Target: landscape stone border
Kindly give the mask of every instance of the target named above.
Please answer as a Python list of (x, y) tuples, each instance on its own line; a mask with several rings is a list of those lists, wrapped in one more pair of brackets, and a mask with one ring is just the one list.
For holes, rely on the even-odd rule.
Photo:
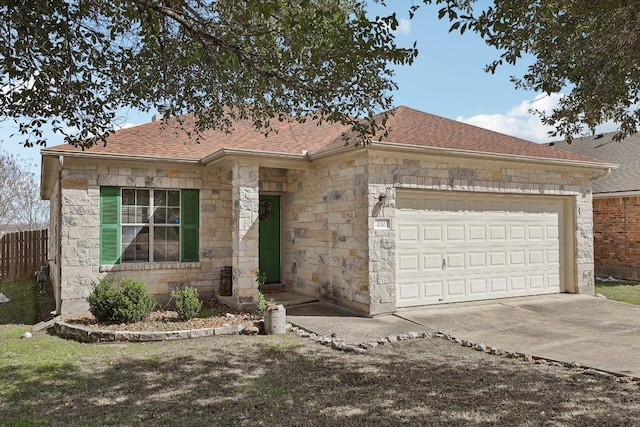
[[(297, 326), (287, 323), (286, 327), (287, 331), (296, 335), (330, 347), (335, 350), (359, 354), (363, 354), (378, 346), (412, 339), (429, 338), (439, 338), (455, 342), (460, 345), (497, 356), (521, 360), (526, 362), (578, 370), (583, 374), (613, 379), (619, 382), (640, 384), (640, 377), (596, 369), (573, 362), (564, 362), (532, 355), (527, 353), (513, 352), (507, 351), (497, 347), (491, 347), (481, 342), (477, 343), (457, 338), (443, 332), (418, 332), (412, 331), (404, 334), (387, 336), (357, 344), (346, 344), (344, 340), (334, 337), (321, 336)], [(128, 331), (98, 330), (68, 323), (58, 318), (48, 330), (58, 336), (86, 343), (127, 342), (148, 342), (169, 340), (199, 338), (220, 335), (232, 335), (242, 333), (245, 328), (243, 324), (221, 326), (221, 327), (186, 330), (164, 331)], [(251, 336), (257, 331), (250, 331)]]
[(245, 328), (244, 324), (228, 325), (218, 327), (186, 330), (162, 331), (135, 331), (99, 330), (65, 322), (63, 319), (59, 319), (48, 329), (54, 334), (63, 338), (72, 339), (81, 342), (87, 343), (110, 342), (148, 342), (169, 340), (184, 339), (208, 337), (218, 335), (229, 335), (240, 334)]
[(493, 355), (520, 360), (531, 363), (578, 370), (581, 374), (614, 379), (622, 383), (633, 383), (640, 384), (640, 377), (596, 369), (573, 362), (564, 362), (532, 355), (527, 353), (511, 352), (495, 347), (491, 347), (481, 342), (477, 343), (457, 338), (443, 332), (416, 332), (412, 331), (405, 334), (387, 336), (357, 344), (346, 344), (343, 340), (333, 337), (321, 336), (296, 326), (290, 326), (291, 331), (301, 337), (305, 337), (323, 345), (329, 346), (333, 349), (341, 351), (362, 354), (378, 346), (412, 339), (427, 338), (439, 338), (455, 342), (460, 345)]

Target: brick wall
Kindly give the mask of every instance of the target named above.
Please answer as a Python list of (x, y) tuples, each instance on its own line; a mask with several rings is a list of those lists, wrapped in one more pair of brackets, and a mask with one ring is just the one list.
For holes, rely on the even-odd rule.
[(598, 198), (593, 200), (594, 230), (594, 254), (596, 275), (602, 277), (612, 276), (618, 278), (640, 280), (640, 196), (622, 197)]

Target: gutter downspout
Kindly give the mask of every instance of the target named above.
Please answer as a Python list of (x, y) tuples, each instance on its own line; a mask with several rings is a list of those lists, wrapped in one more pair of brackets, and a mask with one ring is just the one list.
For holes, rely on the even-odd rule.
[(592, 174), (591, 180), (592, 182), (603, 179), (607, 178), (610, 174), (612, 169), (611, 168), (607, 168), (603, 173), (599, 174), (598, 174), (594, 176), (595, 173)]
[(62, 174), (64, 162), (64, 155), (58, 155), (59, 162), (58, 181), (59, 185), (58, 198), (58, 222), (56, 226), (58, 231), (57, 238), (58, 249), (56, 254), (58, 267), (58, 291), (57, 312), (57, 316), (61, 315), (61, 309), (62, 301), (61, 297), (62, 285), (62, 268), (61, 263), (62, 241), (61, 237), (62, 233)]

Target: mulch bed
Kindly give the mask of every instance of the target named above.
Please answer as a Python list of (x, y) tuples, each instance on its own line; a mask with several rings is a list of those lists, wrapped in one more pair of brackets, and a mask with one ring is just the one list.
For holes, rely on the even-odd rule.
[(201, 313), (206, 313), (207, 317), (198, 317), (184, 321), (180, 320), (176, 311), (172, 310), (172, 306), (166, 306), (157, 311), (152, 312), (148, 319), (142, 322), (132, 323), (99, 322), (94, 316), (89, 313), (64, 319), (67, 323), (79, 325), (96, 330), (159, 331), (191, 330), (196, 329), (213, 328), (230, 325), (244, 324), (246, 328), (254, 326), (263, 319), (255, 312), (242, 312), (225, 305), (214, 299), (203, 301)]

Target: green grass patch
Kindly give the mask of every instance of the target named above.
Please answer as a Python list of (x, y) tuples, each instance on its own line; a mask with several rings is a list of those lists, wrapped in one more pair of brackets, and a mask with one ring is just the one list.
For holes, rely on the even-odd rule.
[(603, 295), (607, 298), (613, 300), (636, 305), (640, 305), (640, 284), (636, 282), (631, 282), (609, 281), (605, 282), (601, 281), (596, 281), (596, 292)]
[(37, 323), (38, 311), (37, 307), (38, 293), (38, 287), (35, 280), (23, 280), (25, 281), (7, 282), (0, 283), (0, 292), (11, 300), (7, 303), (0, 304), (0, 324), (33, 324)]

